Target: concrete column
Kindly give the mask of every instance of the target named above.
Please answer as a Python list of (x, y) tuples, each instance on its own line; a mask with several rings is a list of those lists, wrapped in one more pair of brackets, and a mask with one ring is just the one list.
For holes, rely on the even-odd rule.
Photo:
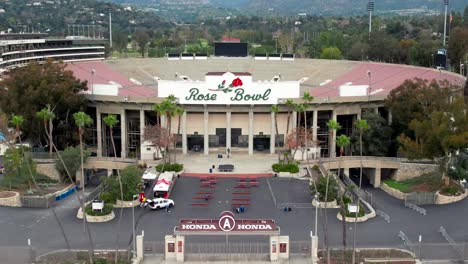
[(361, 114), (362, 116), (362, 110), (361, 108), (361, 112), (357, 113), (356, 116), (356, 120), (358, 120), (362, 119)]
[(350, 168), (344, 168), (344, 169), (343, 173), (345, 177), (350, 177)]
[(101, 113), (99, 107), (96, 107), (96, 118), (97, 136), (97, 157), (102, 157), (102, 126)]
[(388, 124), (391, 125), (392, 123), (392, 114), (391, 110), (388, 110)]
[(209, 154), (209, 127), (208, 123), (209, 119), (209, 113), (207, 108), (205, 106), (204, 115), (204, 154), (207, 155)]
[(318, 236), (312, 236), (311, 241), (311, 256), (312, 262), (313, 264), (317, 264), (319, 259), (318, 258)]
[(127, 130), (126, 113), (125, 109), (122, 109), (121, 114), (121, 158), (126, 158), (127, 156)]
[(279, 255), (279, 237), (274, 235), (270, 235), (270, 241), (269, 245), (270, 249), (269, 248), (270, 256), (270, 261), (273, 262), (278, 261)]
[[(330, 147), (330, 157), (334, 158), (335, 156), (336, 158), (336, 137), (337, 131), (334, 131), (333, 134), (333, 138), (331, 139), (329, 139)], [(337, 120), (337, 115), (335, 110), (333, 110), (332, 113), (332, 120)]]
[(274, 154), (275, 153), (276, 141), (276, 137), (275, 122), (275, 114), (278, 114), (273, 112), (271, 114), (271, 125), (270, 142), (270, 154)]
[(160, 118), (160, 123), (161, 127), (169, 128), (167, 126), (167, 122), (166, 117), (165, 115), (161, 115)]
[(141, 147), (144, 141), (144, 137), (145, 121), (145, 113), (143, 109), (141, 109), (140, 112), (140, 158), (141, 160), (141, 155), (142, 151)]
[(181, 121), (182, 139), (182, 152), (183, 154), (187, 154), (187, 123), (186, 125), (187, 119), (187, 113), (188, 112), (184, 111), (181, 117)]
[[(296, 130), (297, 124), (297, 113), (298, 112), (294, 111), (292, 113), (291, 125), (291, 129), (290, 131), (294, 130), (295, 128)], [(287, 135), (286, 136), (287, 138)]]
[(141, 235), (137, 235), (136, 238), (136, 253), (137, 259), (142, 260), (143, 260), (144, 256), (144, 236), (143, 234)]
[(381, 168), (376, 168), (375, 170), (373, 186), (375, 187), (373, 188), (379, 188), (381, 184)]
[(316, 141), (317, 141), (318, 125), (318, 110), (314, 110), (313, 113), (313, 120), (312, 124), (313, 136), (313, 140)]
[(231, 112), (229, 111), (227, 112), (226, 113), (226, 149), (231, 149)]
[(249, 114), (249, 127), (248, 144), (248, 151), (249, 155), (253, 155), (253, 120), (254, 116), (252, 107), (251, 109), (250, 107)]
[(374, 110), (375, 113), (378, 114), (379, 114), (378, 107), (375, 107)]

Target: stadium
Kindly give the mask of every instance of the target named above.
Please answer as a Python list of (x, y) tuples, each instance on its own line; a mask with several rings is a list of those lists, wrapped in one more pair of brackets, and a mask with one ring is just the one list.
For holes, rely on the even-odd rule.
[[(355, 120), (360, 118), (362, 112), (367, 110), (376, 111), (390, 123), (392, 114), (385, 109), (383, 102), (389, 93), (408, 79), (446, 80), (452, 84), (464, 86), (465, 77), (444, 70), (396, 64), (338, 60), (299, 59), (292, 54), (259, 54), (249, 57), (247, 43), (240, 43), (240, 39), (228, 39), (215, 43), (215, 53), (212, 57), (205, 54), (169, 54), (164, 58), (105, 59), (104, 45), (107, 41), (103, 38), (85, 37), (49, 38), (45, 33), (1, 33), (0, 38), (0, 70), (5, 71), (22, 66), (32, 61), (43, 62), (50, 58), (63, 60), (76, 77), (88, 82), (87, 97), (89, 101), (88, 113), (95, 120), (87, 146), (94, 155), (100, 157), (114, 156), (110, 143), (110, 132), (103, 128), (103, 117), (108, 114), (116, 114), (119, 120), (119, 126), (114, 128), (113, 134), (116, 141), (116, 153), (118, 157), (148, 160), (155, 159), (156, 148), (144, 140), (143, 133), (145, 126), (158, 123), (167, 126), (164, 116), (158, 116), (153, 109), (154, 104), (160, 102), (169, 95), (174, 95), (185, 111), (176, 122), (172, 122), (171, 132), (176, 132), (176, 151), (186, 154), (199, 153), (222, 153), (274, 154), (276, 148), (284, 146), (288, 136), (299, 122), (311, 128), (313, 142), (307, 152), (310, 158), (333, 157), (337, 154), (336, 141), (328, 139), (329, 133), (326, 123), (333, 118), (343, 127), (338, 133), (350, 135)], [(287, 101), (301, 102), (305, 91), (315, 98), (304, 115), (287, 106)], [(279, 105), (278, 114), (272, 113), (272, 105)]]
[[(343, 128), (339, 133), (350, 134), (355, 120), (360, 118), (362, 111), (368, 109), (375, 111), (391, 122), (391, 114), (384, 108), (383, 101), (391, 91), (408, 79), (419, 78), (431, 80), (447, 80), (462, 87), (465, 81), (463, 76), (435, 69), (402, 65), (368, 62), (285, 58), (251, 57), (236, 58), (192, 56), (171, 56), (167, 58), (125, 59), (107, 60), (100, 62), (71, 63), (68, 67), (77, 77), (88, 81), (89, 114), (96, 120), (94, 144), (96, 156), (112, 156), (108, 133), (103, 130), (103, 116), (109, 113), (116, 114), (123, 125), (114, 131), (118, 147), (117, 154), (124, 158), (152, 159), (155, 149), (143, 139), (142, 131), (146, 125), (160, 122), (164, 125), (164, 117), (158, 118), (152, 107), (172, 93), (185, 110), (179, 122), (172, 122), (171, 132), (177, 131), (176, 150), (186, 154), (201, 152), (206, 155), (213, 153), (246, 153), (253, 155), (264, 153), (273, 154), (276, 148), (284, 145), (287, 131), (291, 132), (298, 122), (304, 123), (304, 118), (293, 111), (287, 129), (288, 109), (285, 101), (289, 99), (301, 103), (304, 92), (308, 92), (315, 98), (306, 113), (307, 125), (313, 129), (313, 138), (317, 143), (308, 150), (311, 158), (336, 156), (336, 142), (327, 140), (329, 133), (326, 124), (330, 119), (337, 120)], [(272, 105), (280, 105), (276, 120), (271, 109)], [(278, 128), (278, 133), (274, 130), (276, 121)]]

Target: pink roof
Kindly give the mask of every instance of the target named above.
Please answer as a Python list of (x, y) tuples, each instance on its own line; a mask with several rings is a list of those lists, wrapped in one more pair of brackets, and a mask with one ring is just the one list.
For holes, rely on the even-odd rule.
[[(67, 69), (72, 71), (77, 78), (88, 81), (88, 89), (90, 89), (92, 84), (107, 84), (118, 83), (121, 87), (119, 90), (119, 96), (129, 96), (140, 97), (157, 96), (157, 90), (154, 88), (150, 88), (143, 85), (138, 85), (129, 80), (128, 78), (112, 69), (103, 62), (80, 62), (78, 63), (71, 63), (67, 64)], [(94, 69), (94, 75), (92, 73)]]
[[(390, 91), (396, 88), (408, 79), (418, 78), (430, 80), (443, 80), (445, 79), (454, 84), (463, 85), (464, 81), (463, 77), (445, 71), (441, 71), (430, 68), (417, 67), (413, 66), (381, 63), (359, 63), (349, 71), (333, 80), (324, 86), (319, 86), (309, 89), (310, 94), (315, 97), (329, 97), (339, 96), (339, 87), (347, 83), (352, 83), (352, 85), (369, 85), (369, 81), (374, 95), (386, 95), (390, 93)], [(371, 77), (369, 78), (368, 74), (369, 70)]]

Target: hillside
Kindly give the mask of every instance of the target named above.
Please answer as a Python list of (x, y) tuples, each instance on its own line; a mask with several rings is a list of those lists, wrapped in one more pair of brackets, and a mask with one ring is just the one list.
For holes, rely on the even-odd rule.
[[(108, 24), (108, 14), (109, 6), (105, 3), (92, 0), (2, 0), (0, 3), (0, 31), (6, 31), (9, 27), (15, 32), (26, 31), (30, 32), (35, 31), (47, 32), (55, 36), (66, 36), (68, 25), (101, 25), (104, 32), (107, 32)], [(140, 27), (170, 27), (170, 23), (165, 21), (152, 12), (146, 12), (132, 8), (125, 8), (116, 4), (111, 4), (110, 8), (113, 14), (113, 26), (117, 28), (123, 28), (128, 29)]]

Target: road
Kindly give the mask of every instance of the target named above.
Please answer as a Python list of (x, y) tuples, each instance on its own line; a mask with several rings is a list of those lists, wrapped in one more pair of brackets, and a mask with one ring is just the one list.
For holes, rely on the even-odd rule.
[[(439, 206), (423, 206), (428, 210), (425, 216), (403, 206), (403, 202), (388, 195), (379, 189), (369, 189), (376, 204), (392, 218), (390, 223), (385, 222), (383, 218), (377, 217), (358, 225), (357, 246), (362, 247), (402, 247), (402, 242), (397, 235), (402, 230), (414, 244), (418, 245), (417, 241), (420, 234), (424, 245), (421, 249), (424, 258), (450, 258), (452, 253), (454, 258), (462, 258), (455, 254), (445, 240), (437, 231), (442, 225), (457, 243), (464, 243), (468, 238), (466, 215), (468, 208), (468, 199), (454, 204)], [(310, 197), (303, 194), (309, 189), (306, 181), (271, 178), (271, 192), (265, 179), (261, 179), (259, 188), (251, 191), (252, 204), (244, 214), (238, 217), (254, 219), (259, 218), (273, 218), (281, 228), (281, 235), (289, 235), (291, 241), (310, 241), (310, 230), (314, 230), (315, 208), (294, 209), (290, 212), (285, 212), (275, 206), (272, 197), (279, 203), (288, 202), (295, 204), (302, 204), (306, 201), (310, 202)], [(193, 196), (198, 190), (198, 179), (181, 177), (174, 190), (175, 207), (169, 212), (135, 208), (135, 216), (138, 221), (137, 232), (145, 231), (145, 241), (163, 241), (165, 235), (171, 235), (174, 227), (179, 219), (204, 218), (217, 219), (220, 212), (231, 209), (229, 203), (236, 180), (220, 180), (215, 190), (215, 197), (208, 208), (195, 208), (191, 205)], [(24, 249), (27, 245), (27, 240), (31, 239), (32, 245), (42, 252), (66, 248), (66, 244), (51, 209), (12, 208), (0, 207), (0, 252), (7, 250), (12, 254), (11, 248)], [(115, 247), (116, 233), (120, 230), (119, 246), (125, 248), (130, 244), (132, 225), (132, 209), (124, 209), (121, 227), (118, 226), (119, 209), (114, 209), (117, 219), (107, 223), (89, 223), (95, 248), (107, 249)], [(85, 249), (89, 244), (82, 222), (75, 217), (79, 205), (74, 195), (58, 203), (54, 209), (65, 230), (66, 236), (72, 248)], [(329, 221), (329, 240), (332, 247), (340, 247), (342, 242), (342, 224), (336, 217), (337, 209), (330, 209), (327, 213)], [(225, 237), (211, 236), (209, 237), (189, 237), (188, 242), (208, 241), (212, 242), (223, 241)], [(347, 224), (348, 246), (352, 245), (353, 225)], [(322, 216), (319, 216), (319, 237), (323, 239)], [(267, 241), (266, 237), (248, 237), (250, 241)], [(243, 241), (246, 237), (232, 237), (232, 241)], [(416, 254), (419, 248), (415, 247)], [(468, 255), (466, 249), (464, 254)]]

